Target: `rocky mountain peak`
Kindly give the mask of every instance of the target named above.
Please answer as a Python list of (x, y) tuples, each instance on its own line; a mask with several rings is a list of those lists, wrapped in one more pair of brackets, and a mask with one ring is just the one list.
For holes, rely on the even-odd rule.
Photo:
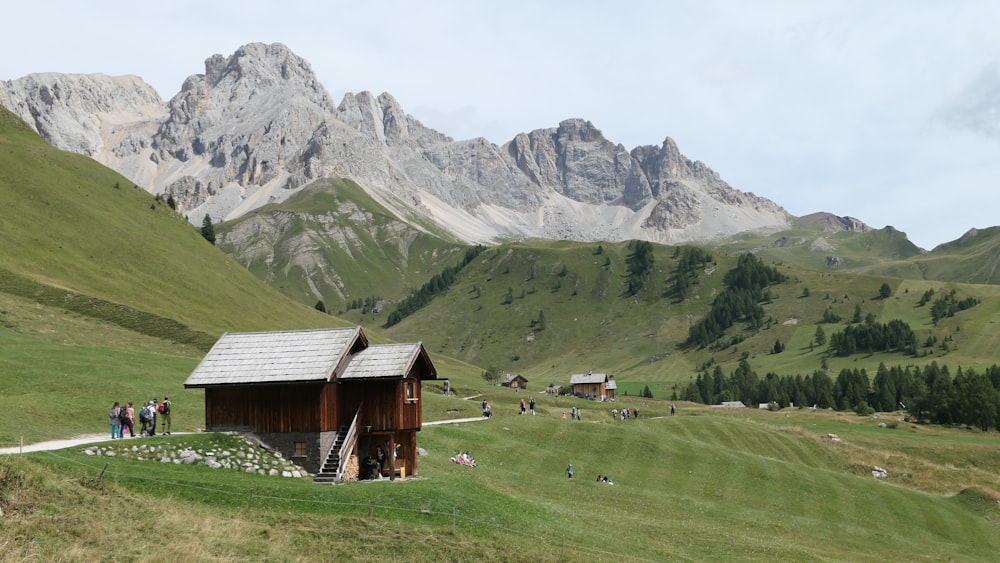
[(380, 144), (388, 146), (401, 144), (412, 141), (424, 145), (429, 142), (452, 142), (451, 138), (425, 127), (422, 123), (405, 113), (402, 107), (392, 95), (385, 92), (376, 97), (370, 91), (363, 91), (357, 94), (346, 93), (337, 109), (337, 117), (343, 122), (357, 131), (375, 137)]
[(12, 81), (0, 82), (0, 103), (19, 116), (52, 144), (59, 149), (95, 156), (107, 147), (108, 142), (120, 135), (117, 129), (125, 125), (161, 118), (164, 112), (162, 100), (157, 92), (137, 76), (124, 76), (112, 77), (101, 74), (77, 74), (37, 73)]
[[(635, 238), (660, 242), (697, 241), (751, 229), (785, 227), (790, 217), (775, 203), (732, 188), (704, 164), (686, 159), (669, 136), (661, 146), (638, 147), (631, 151), (607, 139), (596, 125), (584, 119), (566, 119), (554, 127), (520, 134), (500, 148), (484, 139), (455, 140), (420, 123), (390, 94), (348, 93), (336, 107), (306, 61), (281, 44), (248, 43), (229, 56), (214, 55), (205, 60), (205, 72), (187, 77), (179, 92), (165, 106), (150, 88), (134, 83), (132, 94), (95, 78), (91, 104), (74, 95), (61, 113), (52, 100), (68, 99), (61, 90), (35, 88), (26, 80), (0, 84), (0, 100), (10, 107), (30, 108), (19, 112), (49, 140), (64, 140), (82, 129), (88, 133), (82, 141), (64, 142), (64, 148), (90, 154), (153, 192), (173, 194), (180, 210), (197, 223), (206, 213), (216, 220), (233, 218), (272, 201), (279, 201), (321, 178), (351, 178), (401, 217), (413, 218), (415, 226), (433, 220), (462, 239), (473, 243), (520, 236), (580, 240), (622, 240)], [(112, 113), (118, 118), (113, 132), (100, 125)], [(144, 87), (154, 96), (139, 96)], [(120, 109), (111, 112), (99, 103)]]
[(569, 142), (581, 142), (585, 143), (598, 142), (607, 142), (602, 132), (589, 121), (578, 118), (574, 118), (564, 120), (560, 122), (556, 131), (557, 138)]
[[(241, 48), (227, 58), (217, 54), (205, 60), (205, 74), (188, 76), (180, 92), (168, 102), (170, 117), (158, 133), (157, 146), (182, 161), (225, 143), (220, 137), (233, 128), (259, 125), (265, 122), (274, 122), (276, 117), (288, 114), (284, 110), (300, 103), (324, 114), (334, 110), (326, 91), (316, 78), (308, 62), (294, 54), (282, 44), (270, 44), (252, 43)], [(219, 154), (217, 158), (225, 159), (227, 155)]]
[(229, 57), (216, 54), (205, 60), (205, 72), (201, 79), (213, 86), (228, 82), (230, 88), (237, 86), (244, 88), (265, 88), (283, 83), (288, 83), (299, 86), (303, 91), (321, 91), (325, 94), (318, 82), (310, 64), (280, 43), (267, 44), (259, 43), (250, 43), (240, 48)]

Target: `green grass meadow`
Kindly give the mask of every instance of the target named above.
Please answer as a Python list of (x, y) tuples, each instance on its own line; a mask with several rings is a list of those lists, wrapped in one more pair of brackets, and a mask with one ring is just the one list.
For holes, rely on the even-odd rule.
[[(832, 561), (939, 560), (991, 561), (999, 547), (996, 498), (972, 488), (961, 494), (932, 494), (899, 485), (890, 463), (890, 478), (881, 481), (852, 465), (850, 448), (824, 440), (805, 428), (810, 417), (840, 429), (845, 442), (872, 425), (837, 421), (825, 413), (794, 412), (788, 421), (782, 413), (750, 412), (735, 414), (683, 405), (678, 416), (665, 416), (665, 404), (649, 404), (636, 421), (612, 421), (608, 409), (577, 400), (540, 397), (536, 416), (515, 415), (515, 395), (491, 396), (496, 408), (493, 420), (425, 427), (417, 441), (428, 453), (420, 459), (420, 477), (396, 482), (359, 482), (333, 486), (314, 485), (310, 480), (258, 476), (223, 470), (84, 455), (79, 448), (0, 458), (0, 476), (22, 485), (5, 488), (4, 509), (18, 516), (0, 535), (12, 561), (26, 555), (46, 557), (63, 553), (96, 554), (120, 544), (123, 559), (142, 558), (144, 548), (168, 558), (309, 560), (313, 558), (416, 560), (549, 560), (584, 561), (600, 559), (663, 561), (739, 560)], [(38, 523), (53, 519), (67, 520), (57, 542), (28, 542)], [(180, 444), (225, 442), (226, 437), (198, 435), (160, 438)], [(449, 463), (448, 456), (469, 449), (480, 465), (474, 468)], [(120, 529), (145, 529), (158, 529), (138, 547)], [(583, 421), (562, 419), (562, 411), (582, 403)], [(480, 400), (441, 397), (439, 409)], [(156, 503), (158, 512), (144, 516), (138, 507)], [(597, 473), (611, 476), (614, 486), (596, 482)], [(134, 509), (119, 515), (108, 506), (128, 505)], [(213, 531), (195, 540), (191, 527)], [(566, 478), (566, 464), (574, 464), (574, 479)], [(910, 447), (935, 438), (919, 436)], [(227, 528), (225, 535), (213, 530), (216, 524)], [(91, 518), (104, 522), (91, 531)], [(188, 543), (174, 541), (179, 533)]]

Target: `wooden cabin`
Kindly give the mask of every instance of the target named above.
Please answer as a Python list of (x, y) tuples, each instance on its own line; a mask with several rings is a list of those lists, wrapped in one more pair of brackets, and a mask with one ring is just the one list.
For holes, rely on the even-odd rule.
[(361, 327), (333, 329), (224, 334), (186, 380), (185, 387), (205, 389), (205, 419), (207, 431), (238, 431), (250, 433), (268, 446), (315, 475), (318, 482), (343, 480), (347, 467), (372, 456), (380, 444), (386, 452), (397, 452), (397, 456), (387, 456), (383, 474), (391, 478), (417, 474), (416, 434), (422, 427), (421, 383), (438, 375), (422, 343), (370, 345)]
[(504, 380), (501, 384), (502, 386), (509, 387), (513, 389), (525, 389), (528, 381), (523, 375), (519, 374), (507, 374)]
[(588, 373), (584, 374), (572, 374), (570, 382), (570, 393), (576, 396), (593, 400), (605, 400), (607, 394), (606, 387), (608, 380), (607, 374), (603, 373)]

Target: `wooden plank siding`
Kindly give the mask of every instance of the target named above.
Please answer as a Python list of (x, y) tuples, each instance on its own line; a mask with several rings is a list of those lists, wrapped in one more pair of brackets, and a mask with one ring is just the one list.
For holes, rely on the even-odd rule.
[(328, 429), (320, 428), (321, 421), (332, 418), (335, 413), (325, 413), (326, 417), (321, 416), (322, 397), (321, 390), (324, 385), (305, 384), (299, 385), (235, 386), (205, 388), (206, 414), (206, 426), (208, 430), (233, 430), (252, 429), (258, 432), (316, 432)]
[(601, 397), (605, 396), (605, 383), (579, 383), (572, 386), (572, 393), (575, 395), (579, 395), (591, 397)]
[[(350, 419), (360, 406), (362, 410), (358, 424), (363, 428), (370, 427), (366, 432), (377, 433), (402, 430), (418, 430), (422, 423), (422, 414), (420, 406), (421, 392), (420, 380), (413, 378), (407, 378), (400, 380), (362, 381), (342, 382), (339, 386), (339, 408), (343, 418)], [(407, 389), (411, 395), (407, 399)]]

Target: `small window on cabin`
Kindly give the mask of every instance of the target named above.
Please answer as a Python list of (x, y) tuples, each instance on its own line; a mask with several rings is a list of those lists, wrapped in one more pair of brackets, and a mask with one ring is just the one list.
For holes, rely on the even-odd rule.
[(293, 456), (298, 457), (305, 457), (307, 454), (306, 443), (301, 441), (296, 441), (293, 443), (294, 451)]
[(406, 402), (415, 402), (417, 401), (415, 389), (415, 382), (411, 381), (406, 381), (405, 384)]

